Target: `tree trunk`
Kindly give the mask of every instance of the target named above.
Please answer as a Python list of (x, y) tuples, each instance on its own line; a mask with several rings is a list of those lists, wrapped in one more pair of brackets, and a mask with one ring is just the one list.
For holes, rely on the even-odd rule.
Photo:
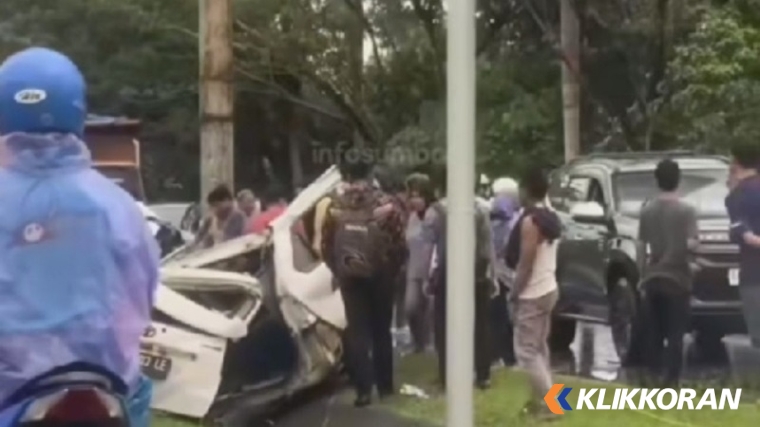
[[(357, 1), (354, 5), (356, 9), (357, 18), (347, 20), (347, 25), (346, 32), (348, 43), (348, 63), (351, 82), (351, 103), (357, 111), (362, 112), (364, 107), (364, 86), (363, 81), (364, 49), (364, 7), (363, 2)], [(364, 146), (364, 141), (358, 129), (354, 129), (354, 143), (358, 146)]]
[(215, 185), (226, 184), (232, 188), (234, 184), (234, 59), (232, 47), (232, 0), (199, 0), (200, 28), (200, 77), (201, 169), (201, 196), (204, 197)]
[(565, 161), (569, 162), (580, 154), (580, 80), (580, 32), (578, 16), (573, 6), (572, 0), (560, 0), (561, 6), (560, 10), (561, 18), (561, 46), (565, 60), (562, 64), (563, 119), (564, 127), (564, 147)]

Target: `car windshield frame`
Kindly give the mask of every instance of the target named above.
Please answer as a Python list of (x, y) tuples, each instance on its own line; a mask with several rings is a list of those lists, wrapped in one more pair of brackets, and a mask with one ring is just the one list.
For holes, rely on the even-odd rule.
[[(729, 172), (727, 168), (716, 168), (693, 168), (681, 170), (681, 183), (678, 192), (682, 200), (694, 206), (697, 211), (697, 216), (704, 219), (711, 218), (723, 218), (727, 217), (723, 201), (728, 192), (726, 181)], [(616, 211), (626, 216), (638, 218), (644, 202), (656, 196), (659, 192), (655, 180), (653, 170), (639, 170), (615, 173), (612, 180), (613, 198)], [(643, 178), (640, 182), (648, 184), (636, 184), (630, 179), (636, 176)], [(644, 194), (645, 190), (649, 197), (629, 197), (632, 193)], [(695, 182), (699, 179), (704, 179), (705, 183), (701, 185)], [(626, 191), (629, 196), (627, 201), (622, 200)], [(640, 203), (638, 209), (629, 207)], [(624, 180), (628, 182), (621, 186)]]

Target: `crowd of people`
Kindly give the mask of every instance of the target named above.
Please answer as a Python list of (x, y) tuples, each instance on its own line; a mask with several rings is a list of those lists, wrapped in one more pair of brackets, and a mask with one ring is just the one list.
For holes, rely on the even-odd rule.
[[(319, 201), (315, 207), (313, 248), (333, 272), (335, 284), (343, 297), (348, 325), (345, 334), (346, 360), (357, 392), (356, 406), (370, 405), (374, 386), (380, 398), (393, 394), (393, 329), (408, 328), (414, 352), (435, 352), (438, 357), (438, 374), (441, 385), (446, 385), (446, 290), (449, 285), (446, 279), (446, 222), (445, 177), (414, 173), (406, 177), (366, 162), (354, 161), (340, 164), (342, 181), (336, 190)], [(563, 226), (547, 200), (549, 181), (541, 168), (528, 168), (519, 181), (509, 177), (497, 178), (492, 184), (490, 201), (478, 197), (475, 204), (476, 262), (474, 276), (475, 325), (474, 330), (475, 387), (489, 389), (493, 363), (509, 366), (518, 365), (528, 373), (535, 397), (524, 410), (541, 417), (553, 417), (540, 402), (552, 384), (549, 345), (552, 313), (560, 295), (556, 278), (557, 247)], [(688, 330), (691, 281), (700, 264), (694, 255), (699, 245), (696, 211), (679, 198), (680, 169), (677, 162), (666, 158), (657, 165), (654, 175), (661, 192), (653, 195), (643, 207), (640, 220), (641, 321), (645, 327), (646, 363), (654, 380), (670, 386), (678, 385), (681, 373), (683, 336)], [(236, 209), (230, 190), (222, 186), (209, 193), (208, 202), (214, 214), (201, 229), (197, 241), (204, 246), (248, 232), (261, 233), (288, 206), (284, 193), (276, 191), (265, 193), (259, 203), (247, 189), (240, 193)], [(750, 193), (760, 191), (753, 166), (759, 157), (754, 149), (736, 148), (729, 183), (733, 190), (726, 202), (733, 221), (732, 237), (742, 248), (742, 282), (757, 283), (750, 261), (760, 239), (753, 232), (757, 196)], [(757, 297), (752, 286), (740, 286), (746, 300)], [(757, 341), (756, 327), (750, 326), (753, 337)], [(243, 206), (259, 205), (244, 212)]]
[[(342, 181), (336, 190), (316, 203), (313, 219), (313, 250), (333, 272), (335, 285), (342, 295), (347, 323), (345, 334), (346, 361), (357, 393), (356, 406), (371, 404), (373, 387), (381, 398), (394, 394), (392, 329), (408, 325), (416, 352), (432, 351), (438, 354), (438, 371), (441, 385), (445, 387), (446, 343), (446, 221), (445, 176), (432, 177), (422, 173), (412, 173), (405, 179), (393, 171), (385, 171), (368, 162), (348, 161), (339, 165)], [(506, 366), (520, 362), (529, 373), (539, 402), (551, 385), (548, 338), (552, 309), (558, 297), (555, 275), (557, 243), (561, 228), (558, 217), (546, 203), (548, 179), (541, 169), (532, 169), (519, 182), (507, 176), (493, 181), (493, 200), (478, 199), (475, 204), (476, 262), (474, 273), (475, 325), (475, 386), (485, 390), (490, 387), (491, 368), (496, 359)], [(207, 195), (209, 214), (201, 224), (194, 245), (208, 247), (247, 233), (265, 233), (268, 225), (287, 208), (287, 196), (276, 188), (265, 191), (258, 200), (250, 190), (240, 191), (236, 201), (229, 187), (220, 184)], [(534, 410), (541, 412), (542, 405), (534, 405)]]
[[(339, 164), (342, 184), (316, 204), (314, 248), (334, 274), (334, 283), (343, 297), (347, 322), (345, 334), (346, 361), (356, 392), (355, 405), (362, 407), (370, 404), (375, 390), (381, 399), (394, 393), (392, 327), (409, 326), (415, 352), (435, 351), (438, 357), (438, 372), (441, 385), (446, 385), (446, 288), (451, 285), (446, 279), (446, 239), (447, 203), (444, 196), (446, 179), (415, 172), (402, 180), (397, 173), (378, 173), (377, 166), (360, 160)], [(527, 371), (535, 390), (535, 402), (539, 402), (552, 385), (548, 344), (551, 314), (558, 297), (555, 275), (557, 243), (561, 232), (560, 219), (546, 203), (549, 182), (544, 172), (538, 168), (529, 170), (518, 182), (508, 176), (493, 181), (493, 198), (489, 201), (478, 199), (475, 204), (476, 261), (473, 280), (475, 307), (474, 341), (475, 387), (489, 389), (492, 366), (497, 359), (508, 366), (518, 363)], [(540, 416), (551, 416), (544, 405), (530, 404), (525, 409)]]
[(208, 248), (220, 243), (248, 234), (263, 234), (267, 232), (271, 223), (284, 212), (288, 204), (288, 193), (278, 186), (271, 186), (258, 197), (249, 189), (241, 190), (235, 198), (231, 189), (226, 184), (220, 184), (211, 190), (206, 197), (208, 212), (200, 221), (194, 241), (190, 243), (192, 249), (201, 248)]
[[(408, 325), (415, 352), (425, 352), (432, 346), (438, 357), (438, 373), (441, 384), (446, 385), (446, 287), (455, 285), (446, 281), (446, 214), (445, 177), (436, 182), (426, 175), (414, 172), (402, 184), (396, 179), (373, 175), (371, 164), (353, 162), (341, 166), (343, 186), (318, 204), (320, 212), (316, 226), (321, 232), (320, 252), (333, 273), (345, 301), (348, 326), (346, 333), (347, 360), (357, 393), (356, 406), (370, 405), (373, 381), (381, 398), (393, 393), (391, 328)], [(541, 401), (553, 383), (551, 373), (549, 339), (553, 310), (560, 296), (556, 275), (557, 249), (563, 226), (548, 201), (549, 180), (541, 168), (527, 168), (518, 181), (506, 176), (493, 181), (491, 201), (476, 200), (475, 212), (476, 258), (474, 283), (475, 317), (474, 332), (475, 387), (488, 389), (493, 362), (525, 369), (534, 394), (523, 411), (540, 418), (554, 417)], [(645, 379), (660, 386), (677, 387), (681, 376), (683, 335), (688, 331), (691, 288), (694, 275), (701, 268), (698, 256), (699, 238), (695, 208), (679, 199), (680, 169), (677, 162), (666, 158), (658, 164), (653, 175), (660, 190), (642, 206), (639, 234), (641, 282), (636, 285), (640, 294), (647, 372)], [(758, 268), (755, 264), (760, 246), (760, 180), (755, 169), (760, 162), (759, 148), (751, 146), (734, 147), (726, 205), (732, 222), (731, 239), (741, 247), (740, 286), (747, 325), (755, 347), (760, 343), (760, 320), (755, 309), (760, 304)]]

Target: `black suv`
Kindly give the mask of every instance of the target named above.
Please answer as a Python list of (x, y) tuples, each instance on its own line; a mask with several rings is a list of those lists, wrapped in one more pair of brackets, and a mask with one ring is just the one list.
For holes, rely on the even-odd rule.
[(730, 243), (728, 235), (729, 220), (723, 204), (727, 189), (729, 161), (724, 157), (677, 152), (653, 153), (605, 153), (582, 157), (552, 172), (549, 199), (563, 221), (564, 234), (558, 250), (557, 275), (561, 291), (552, 338), (553, 348), (566, 348), (574, 339), (576, 320), (610, 323), (617, 352), (626, 364), (638, 358), (632, 349), (638, 349), (641, 336), (636, 319), (638, 300), (637, 238), (639, 213), (644, 202), (658, 194), (654, 173), (657, 162), (667, 157), (679, 162), (682, 172), (680, 191), (684, 200), (697, 208), (701, 243), (698, 255), (704, 266), (695, 276), (692, 301), (692, 326), (698, 350), (716, 351), (724, 334), (746, 332), (738, 292), (738, 248)]

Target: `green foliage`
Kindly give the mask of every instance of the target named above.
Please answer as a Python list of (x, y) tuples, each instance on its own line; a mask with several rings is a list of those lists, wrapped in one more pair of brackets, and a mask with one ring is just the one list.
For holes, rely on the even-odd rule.
[(736, 8), (726, 7), (707, 11), (695, 31), (684, 44), (678, 47), (671, 68), (673, 84), (677, 87), (669, 107), (670, 127), (678, 133), (674, 136), (681, 144), (702, 146), (713, 149), (738, 142), (749, 140), (757, 141), (760, 136), (760, 125), (757, 118), (760, 111), (760, 23), (739, 12)]
[[(445, 143), (445, 12), (442, 0), (234, 0), (237, 105), (238, 173), (246, 183), (254, 182), (264, 156), (284, 175), (293, 167), (291, 151), (299, 149), (304, 160), (309, 147), (329, 148), (357, 133), (371, 146), (410, 153), (426, 150), (441, 162)], [(583, 54), (581, 60), (583, 149), (588, 150), (604, 139), (632, 149), (703, 146), (711, 150), (735, 141), (757, 141), (760, 133), (760, 62), (760, 0), (587, 0), (574, 2), (583, 27)], [(145, 123), (145, 140), (158, 141), (146, 150), (146, 179), (153, 194), (167, 195), (167, 182), (180, 182), (193, 197), (197, 179), (198, 145), (198, 2), (191, 0), (3, 0), (0, 4), (0, 56), (32, 44), (58, 48), (73, 57), (89, 79), (92, 111), (140, 117)], [(560, 80), (559, 23), (557, 1), (478, 0), (478, 82), (478, 168), (491, 176), (520, 173), (520, 168), (534, 162), (554, 164), (562, 161), (562, 109)], [(317, 174), (323, 166), (303, 160), (306, 176)], [(301, 146), (287, 143), (297, 137)]]
[(562, 164), (561, 106), (561, 92), (554, 73), (542, 67), (531, 67), (531, 58), (521, 58), (524, 60), (505, 63), (483, 69), (480, 73), (479, 98), (480, 109), (479, 120), (479, 148), (478, 153), (480, 169), (490, 176), (498, 176), (506, 174), (517, 176), (523, 168), (533, 164)]

